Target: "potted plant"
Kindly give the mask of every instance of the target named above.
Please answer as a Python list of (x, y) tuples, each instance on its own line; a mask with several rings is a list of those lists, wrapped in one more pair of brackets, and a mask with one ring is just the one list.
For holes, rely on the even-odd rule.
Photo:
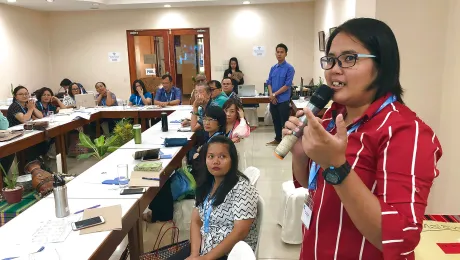
[(0, 166), (1, 170), (5, 173), (5, 176), (4, 181), (6, 185), (7, 186), (3, 188), (2, 192), (4, 197), (8, 204), (14, 204), (20, 202), (22, 199), (23, 191), (23, 187), (19, 185), (17, 185), (17, 179), (19, 174), (18, 171), (17, 164), (13, 164), (12, 172), (8, 177), (8, 175), (1, 165)]
[(80, 131), (79, 135), (80, 145), (87, 148), (92, 149), (92, 152), (87, 153), (78, 155), (76, 159), (87, 159), (92, 156), (93, 156), (100, 160), (105, 156), (107, 152), (113, 152), (120, 147), (116, 145), (118, 140), (118, 136), (114, 135), (109, 137), (106, 140), (104, 134), (94, 140), (94, 144), (91, 140), (87, 135)]
[(117, 141), (117, 145), (119, 146), (123, 145), (128, 142), (134, 138), (133, 127), (133, 126), (129, 119), (123, 119), (118, 122), (117, 123), (113, 131), (114, 135), (118, 137)]

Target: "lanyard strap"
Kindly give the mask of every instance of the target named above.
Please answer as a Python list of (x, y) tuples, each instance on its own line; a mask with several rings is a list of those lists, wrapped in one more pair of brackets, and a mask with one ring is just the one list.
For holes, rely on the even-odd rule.
[(101, 99), (101, 102), (102, 106), (106, 106), (106, 98), (105, 100), (103, 96)]
[(40, 104), (41, 109), (44, 113), (43, 117), (44, 115), (46, 117), (48, 111), (49, 105), (48, 106), (46, 109), (41, 102), (38, 102), (39, 106)]
[(164, 93), (165, 99), (166, 97), (166, 102), (171, 102), (172, 101), (173, 93), (172, 88), (169, 96), (169, 100), (166, 93), (166, 90)]
[(136, 105), (140, 105), (140, 103), (142, 99), (140, 96), (136, 96)]
[(205, 200), (203, 205), (204, 217), (204, 231), (205, 233), (209, 233), (209, 228), (210, 216), (212, 212), (212, 205), (214, 201), (214, 197), (210, 200), (208, 205), (209, 196), (210, 195), (208, 195)]
[(215, 136), (222, 135), (224, 134), (222, 132), (218, 132), (214, 133), (208, 140), (207, 143), (209, 143), (213, 137), (214, 138)]
[[(312, 161), (309, 174), (309, 182), (308, 189), (315, 190), (317, 186), (317, 175), (320, 167), (316, 162)], [(391, 104), (397, 100), (395, 95), (393, 95), (388, 98), (387, 99), (371, 117), (372, 118), (379, 113), (387, 106)], [(352, 133), (357, 131), (357, 129), (363, 124), (362, 120), (360, 120), (353, 124), (347, 131), (347, 136), (348, 136)], [(329, 132), (335, 127), (335, 119), (332, 119), (325, 130)]]
[(24, 107), (20, 106), (22, 105), (18, 103), (20, 102), (16, 102), (19, 106), (23, 112), (23, 114), (26, 114), (27, 112)]

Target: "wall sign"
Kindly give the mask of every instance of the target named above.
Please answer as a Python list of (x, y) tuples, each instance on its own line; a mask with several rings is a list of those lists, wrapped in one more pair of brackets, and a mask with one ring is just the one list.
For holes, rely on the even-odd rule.
[(120, 62), (121, 60), (121, 56), (119, 52), (109, 52), (108, 55), (109, 62)]
[(264, 57), (266, 53), (265, 48), (265, 46), (254, 46), (253, 49), (253, 56), (260, 57)]
[(147, 76), (151, 76), (156, 75), (156, 72), (155, 68), (147, 68), (145, 69), (146, 73)]

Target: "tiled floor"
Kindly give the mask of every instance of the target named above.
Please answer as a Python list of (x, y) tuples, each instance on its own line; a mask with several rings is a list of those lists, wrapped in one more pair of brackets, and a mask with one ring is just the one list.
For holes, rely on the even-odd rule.
[[(268, 127), (260, 126), (246, 139), (241, 143), (237, 145), (240, 159), (240, 168), (244, 169), (249, 166), (253, 166), (260, 169), (261, 175), (258, 181), (257, 186), (259, 192), (265, 201), (264, 213), (262, 225), (261, 237), (262, 237), (259, 249), (259, 259), (263, 259), (267, 260), (272, 259), (282, 260), (299, 259), (300, 245), (290, 245), (283, 243), (280, 239), (281, 228), (277, 225), (276, 218), (279, 211), (279, 206), (281, 198), (281, 186), (282, 182), (292, 179), (291, 172), (291, 158), (289, 154), (283, 161), (276, 158), (273, 154), (274, 147), (265, 146), (265, 143), (273, 140), (274, 136), (272, 127)], [(92, 159), (81, 161), (75, 159), (69, 158), (68, 163), (69, 173), (78, 174), (84, 171), (97, 161)], [(110, 259), (118, 259), (122, 251), (125, 247), (126, 241), (124, 242)]]

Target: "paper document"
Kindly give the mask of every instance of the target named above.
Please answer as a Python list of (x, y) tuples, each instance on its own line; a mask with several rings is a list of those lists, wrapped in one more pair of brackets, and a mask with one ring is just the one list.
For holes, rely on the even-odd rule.
[(158, 187), (160, 186), (160, 182), (156, 180), (150, 180), (142, 179), (143, 177), (146, 178), (160, 178), (160, 173), (158, 172), (151, 172), (133, 171), (131, 174), (130, 180), (128, 185), (131, 187)]
[(72, 216), (70, 217), (58, 219), (48, 220), (40, 223), (39, 227), (36, 232), (32, 236), (32, 243), (43, 243), (41, 244), (50, 243), (55, 243), (64, 242), (72, 230), (71, 227), (71, 222), (78, 221), (79, 217)]
[(104, 217), (105, 223), (95, 226), (80, 230), (80, 235), (88, 234), (98, 232), (116, 230), (122, 230), (122, 212), (121, 205), (113, 205), (115, 206), (104, 207), (91, 209), (87, 209), (84, 211), (82, 220), (100, 216)]
[(423, 221), (423, 229), (421, 233), (421, 238), (419, 243), (415, 250), (415, 255), (417, 260), (443, 260), (460, 259), (460, 254), (446, 254), (437, 243), (460, 243), (460, 223), (448, 223), (432, 221)]

